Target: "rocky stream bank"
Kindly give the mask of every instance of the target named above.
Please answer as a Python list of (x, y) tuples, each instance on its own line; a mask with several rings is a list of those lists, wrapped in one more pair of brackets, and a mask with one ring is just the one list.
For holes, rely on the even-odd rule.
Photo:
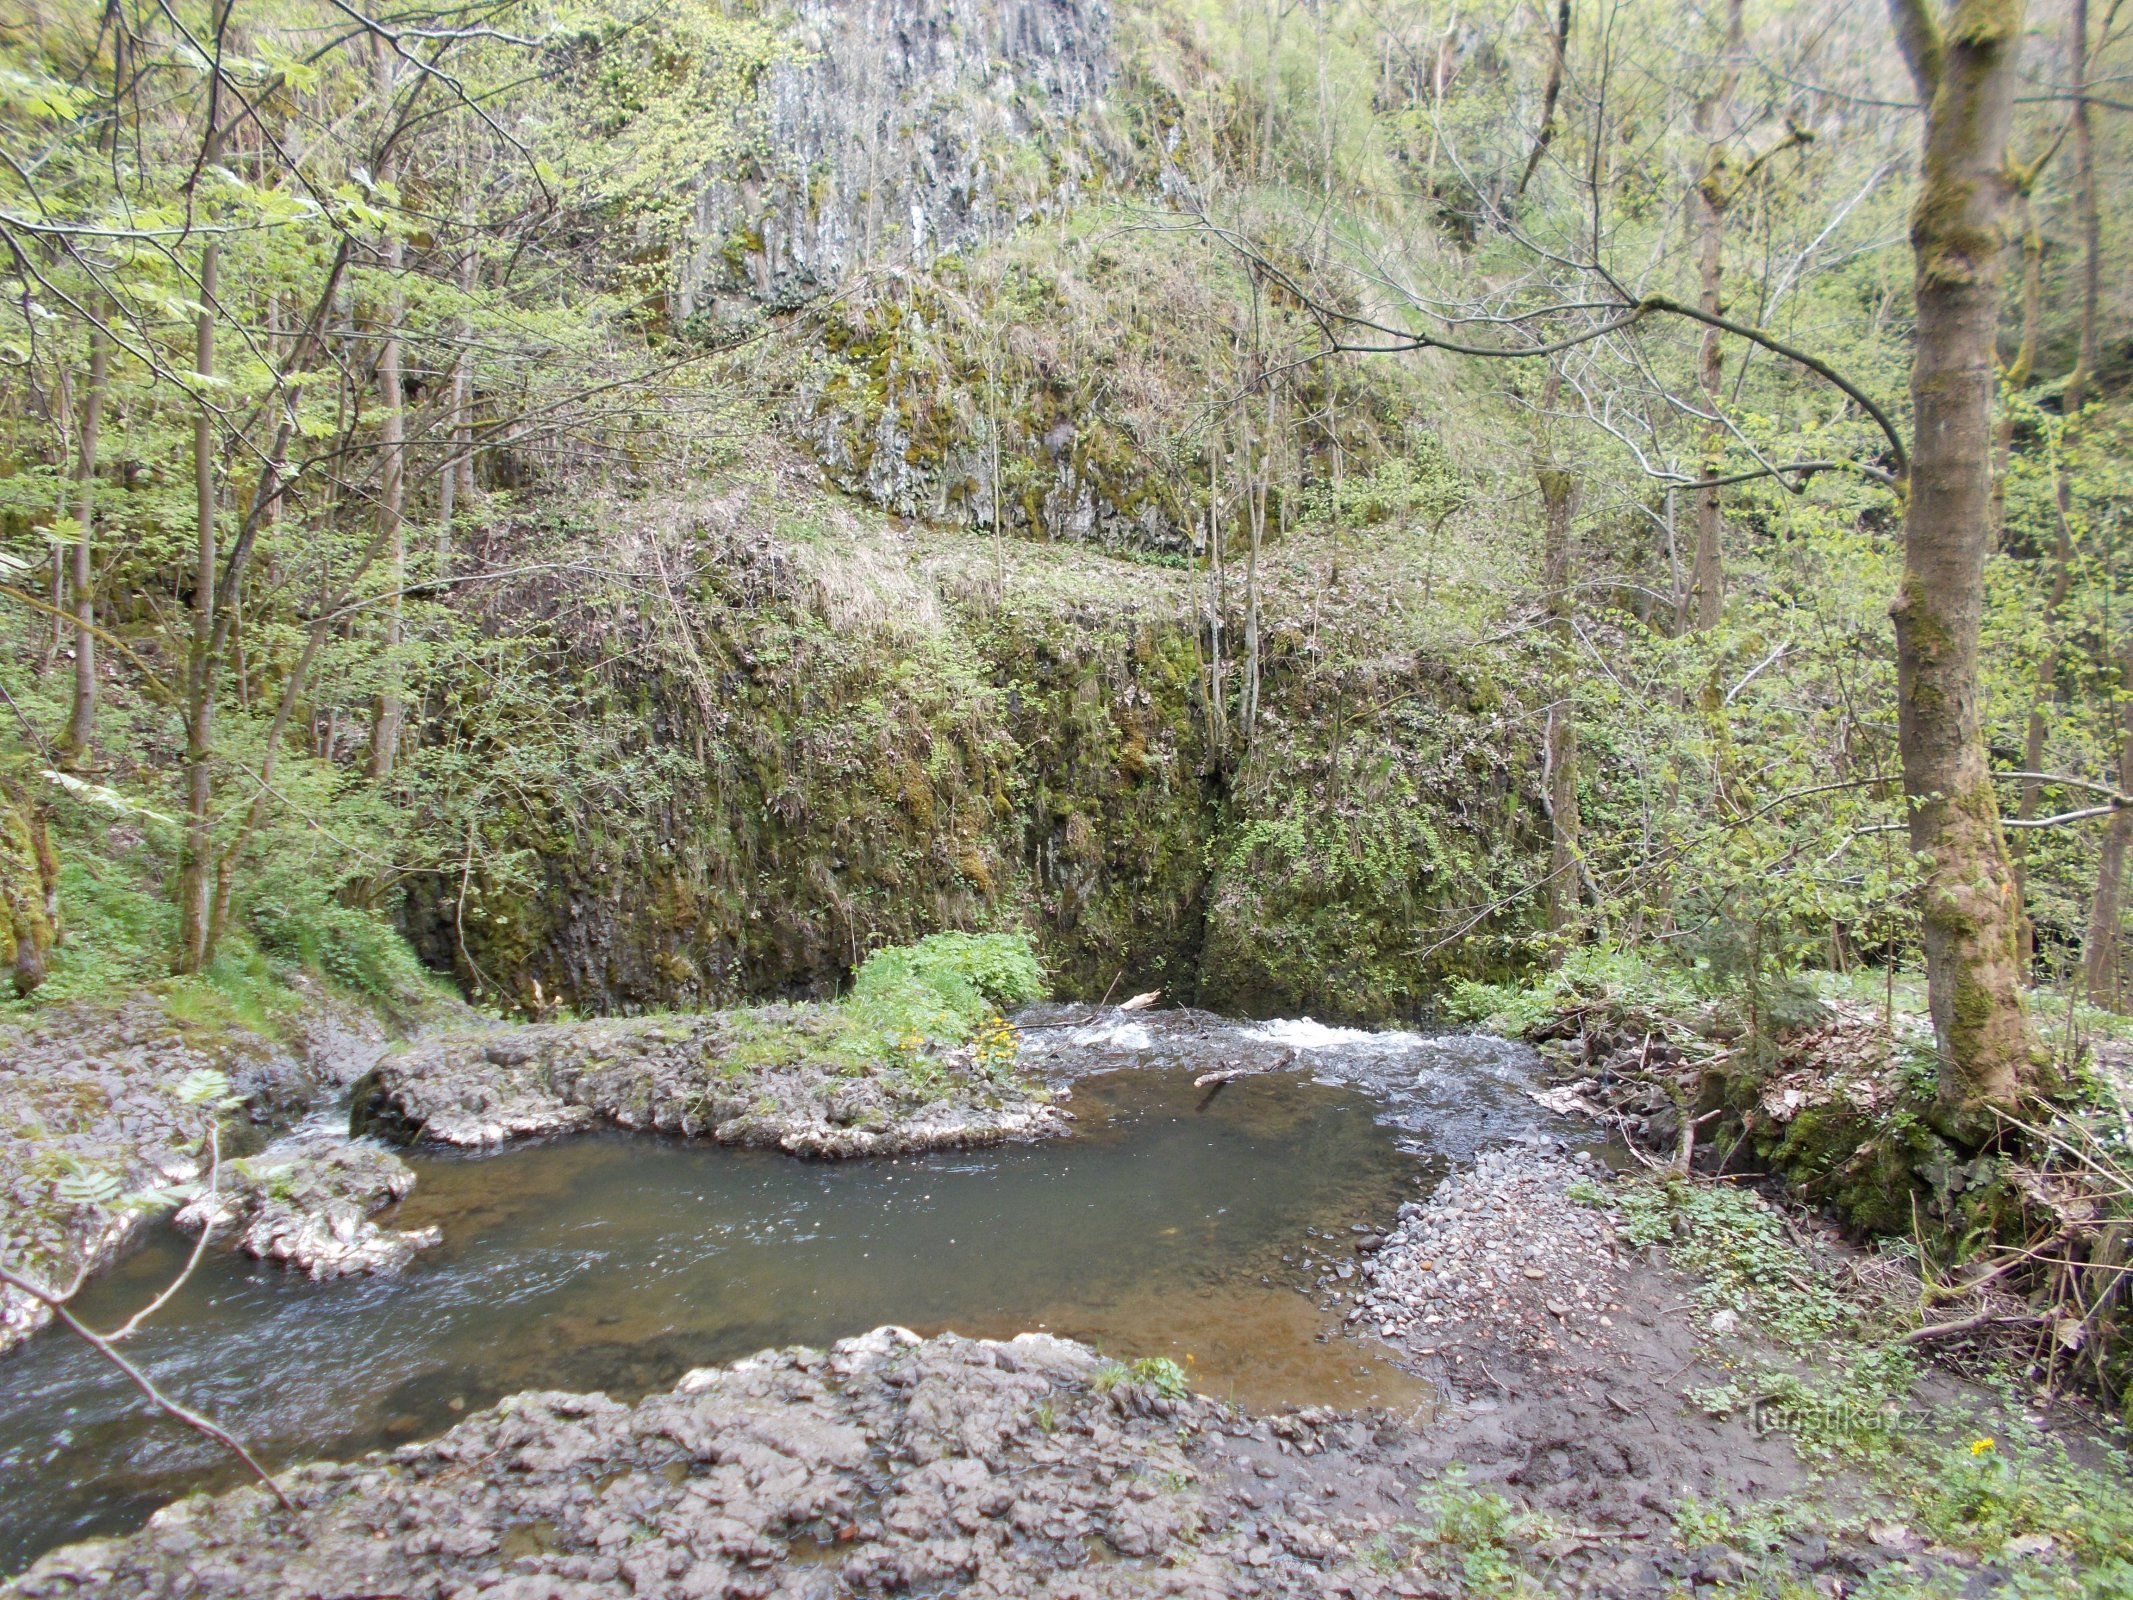
[[(368, 1213), (392, 1199), (392, 1183), (369, 1178), (350, 1190), (351, 1171), (297, 1174), (293, 1150), (264, 1163), (280, 1172), (278, 1204), (263, 1208), (265, 1185), (248, 1181), (241, 1163), (272, 1135), (313, 1105), (340, 1097), (388, 1046), (378, 1020), (347, 1005), (314, 996), (279, 1038), (220, 1024), (189, 1023), (146, 994), (112, 1007), (72, 1006), (0, 1032), (0, 1259), (51, 1287), (86, 1278), (119, 1257), (149, 1213), (127, 1199), (144, 1191), (199, 1183), (209, 1170), (209, 1122), (219, 1120), (224, 1164), (217, 1224), (248, 1215), (246, 1234), (260, 1249), (310, 1271), (325, 1238), (304, 1239), (307, 1227), (352, 1228), (326, 1220), (325, 1211)], [(50, 1321), (49, 1308), (18, 1289), (0, 1285), (0, 1354)], [(188, 1099), (189, 1087), (214, 1083), (236, 1106), (203, 1106)], [(306, 1226), (293, 1226), (288, 1201), (305, 1197)]]
[[(668, 1018), (456, 1032), (385, 1055), (356, 1088), (361, 1126), (470, 1149), (612, 1123), (824, 1156), (909, 1151), (1069, 1131), (1072, 1084), (1088, 1074), (1220, 1053), (1204, 1094), (1250, 1093), (1250, 1077), (1298, 1070), (1367, 1090), (1393, 1127), (1448, 1126), (1453, 1169), (1391, 1214), (1299, 1238), (1281, 1268), (1326, 1318), (1323, 1339), (1363, 1341), (1430, 1384), (1434, 1397), (1412, 1411), (1250, 1410), (1194, 1392), (1168, 1361), (1123, 1362), (1045, 1333), (988, 1341), (884, 1327), (823, 1349), (794, 1346), (691, 1372), (672, 1390), (629, 1403), (599, 1393), (521, 1392), (424, 1443), (278, 1474), (291, 1508), (257, 1487), (177, 1501), (136, 1533), (53, 1550), (0, 1591), (15, 1596), (415, 1597), (568, 1600), (716, 1596), (1448, 1596), (1473, 1592), (1480, 1571), (1570, 1594), (1850, 1593), (1865, 1581), (1989, 1594), (2009, 1580), (2013, 1561), (1912, 1529), (1867, 1476), (1708, 1396), (1792, 1359), (1629, 1227), (1597, 1127), (1555, 1116), (1520, 1046), (1325, 1029), (1307, 1022), (1239, 1026), (1189, 1011), (1131, 1015), (1058, 1007), (1025, 1012), (1024, 1079), (983, 1072), (973, 1056), (913, 1079), (758, 1063), (755, 1018)], [(398, 1191), (398, 1161), (379, 1146), (291, 1140), (249, 1159), (216, 1203), (250, 1250), (320, 1275), (405, 1262), (423, 1243), (367, 1219)], [(2046, 1536), (2024, 1535), (2027, 1576), (2066, 1577), (2070, 1558)], [(1476, 1073), (1502, 1080), (1487, 1112), (1476, 1110)]]

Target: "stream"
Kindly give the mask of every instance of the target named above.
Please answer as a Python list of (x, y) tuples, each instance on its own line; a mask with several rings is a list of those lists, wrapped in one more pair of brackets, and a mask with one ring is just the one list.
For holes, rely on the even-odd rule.
[[(1539, 1130), (1547, 1118), (1526, 1098), (1531, 1052), (1482, 1036), (1373, 1035), (1302, 1021), (1247, 1025), (1179, 1011), (1078, 1025), (1069, 1007), (1031, 1013), (1026, 1062), (1070, 1091), (1074, 1138), (901, 1158), (824, 1162), (644, 1135), (602, 1132), (477, 1156), (408, 1151), (419, 1185), (387, 1220), (400, 1227), (441, 1226), (445, 1239), (400, 1277), (319, 1284), (216, 1250), (128, 1352), (169, 1391), (230, 1427), (269, 1462), (350, 1456), (442, 1432), (459, 1416), (523, 1389), (599, 1390), (626, 1399), (667, 1387), (689, 1369), (792, 1343), (823, 1345), (885, 1322), (986, 1338), (1045, 1328), (1124, 1358), (1170, 1356), (1200, 1390), (1262, 1409), (1308, 1404), (1428, 1411), (1428, 1387), (1346, 1336), (1312, 1293), (1305, 1254), (1352, 1264), (1359, 1228), (1387, 1225), (1456, 1159)], [(157, 1506), (184, 1493), (238, 1481), (225, 1458), (156, 1413), (114, 1372), (62, 1332), (47, 1331), (0, 1366), (0, 1571), (15, 1569), (54, 1544), (135, 1527)], [(77, 1302), (91, 1326), (119, 1323), (177, 1274), (191, 1241), (162, 1226)], [(1251, 1074), (1196, 1087), (1211, 1069)]]

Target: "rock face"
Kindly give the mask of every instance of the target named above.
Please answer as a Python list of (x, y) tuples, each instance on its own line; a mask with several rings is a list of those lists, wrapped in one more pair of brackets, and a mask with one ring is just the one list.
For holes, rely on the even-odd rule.
[[(407, 926), (428, 959), (530, 1011), (557, 1000), (582, 1013), (701, 1009), (748, 999), (834, 994), (861, 954), (947, 927), (1027, 926), (1058, 992), (1088, 996), (1152, 989), (1220, 1011), (1372, 1023), (1422, 1015), (1455, 976), (1498, 976), (1529, 911), (1515, 895), (1461, 940), (1441, 937), (1526, 878), (1545, 837), (1532, 732), (1539, 680), (1466, 677), (1400, 639), (1388, 603), (1336, 611), (1300, 558), (1266, 597), (1260, 726), (1237, 772), (1226, 772), (1208, 730), (1201, 575), (1007, 541), (999, 552), (848, 518), (809, 541), (779, 533), (761, 506), (738, 501), (613, 511), (605, 556), (527, 524), (509, 546), (528, 560), (596, 564), (658, 537), (668, 570), (703, 562), (704, 582), (678, 598), (699, 659), (676, 655), (676, 627), (653, 606), (615, 615), (582, 606), (561, 577), (500, 575), (471, 617), (480, 628), (524, 631), (532, 614), (598, 615), (600, 627), (558, 636), (542, 670), (578, 744), (555, 760), (583, 777), (496, 821), (495, 852), (524, 851), (508, 880), (474, 867), (467, 887), (408, 894)], [(592, 771), (594, 755), (605, 769), (659, 773), (642, 791)], [(536, 745), (550, 735), (530, 723), (513, 734)]]
[(17, 1597), (213, 1595), (229, 1600), (333, 1594), (550, 1600), (922, 1593), (1011, 1596), (1395, 1594), (1396, 1576), (1355, 1552), (1404, 1508), (1400, 1480), (1364, 1423), (1294, 1416), (1254, 1425), (1207, 1398), (1167, 1396), (1081, 1346), (1038, 1333), (995, 1344), (881, 1328), (822, 1352), (796, 1348), (690, 1374), (672, 1391), (629, 1407), (599, 1395), (525, 1393), (429, 1442), (353, 1464), (304, 1466), (282, 1475), (294, 1517), (256, 1488), (175, 1504), (132, 1537), (57, 1550), (1, 1592)]
[(215, 1193), (199, 1197), (179, 1211), (175, 1222), (186, 1229), (240, 1227), (234, 1242), (249, 1255), (303, 1271), (314, 1281), (368, 1273), (387, 1275), (399, 1272), (421, 1250), (441, 1242), (438, 1228), (407, 1231), (385, 1229), (370, 1220), (370, 1215), (404, 1196), (414, 1187), (415, 1175), (396, 1155), (374, 1145), (293, 1141), (224, 1168)]
[(1039, 1090), (1011, 1079), (994, 1078), (952, 1054), (920, 1078), (891, 1068), (856, 1074), (826, 1058), (767, 1060), (759, 1052), (765, 1030), (804, 1038), (818, 1017), (805, 1008), (766, 1008), (751, 1012), (517, 1027), (433, 1039), (386, 1058), (355, 1094), (354, 1130), (478, 1149), (520, 1138), (583, 1130), (604, 1122), (631, 1129), (675, 1132), (810, 1156), (855, 1156), (972, 1145), (1063, 1133), (1064, 1121)]
[(859, 0), (803, 0), (794, 10), (800, 58), (772, 69), (761, 92), (760, 165), (746, 177), (715, 176), (698, 198), (696, 221), (699, 248), (683, 275), (682, 312), (719, 318), (758, 303), (787, 304), (834, 285), (859, 264), (924, 266), (942, 254), (999, 236), (1083, 186), (1092, 174), (1084, 143), (1071, 130), (1091, 113), (1110, 73), (1110, 15), (1104, 0)]

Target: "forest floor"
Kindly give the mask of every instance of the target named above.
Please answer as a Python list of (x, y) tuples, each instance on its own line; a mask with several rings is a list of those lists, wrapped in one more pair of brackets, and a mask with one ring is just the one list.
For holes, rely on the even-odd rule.
[[(692, 1374), (673, 1392), (627, 1405), (600, 1396), (522, 1395), (394, 1454), (282, 1473), (294, 1516), (257, 1489), (179, 1502), (137, 1535), (54, 1551), (4, 1591), (25, 1596), (211, 1593), (234, 1600), (331, 1594), (591, 1600), (628, 1595), (826, 1596), (914, 1591), (1004, 1595), (1887, 1594), (2126, 1593), (2133, 1495), (2099, 1424), (2071, 1402), (2039, 1397), (1991, 1347), (1970, 1348), (1963, 1371), (1936, 1366), (1909, 1342), (1918, 1285), (1899, 1255), (1860, 1251), (1813, 1217), (1724, 1182), (1677, 1179), (1574, 1151), (1566, 1134), (1489, 1148), (1402, 1210), (1395, 1226), (1299, 1261), (1303, 1289), (1436, 1388), (1427, 1416), (1306, 1410), (1264, 1417), (1194, 1394), (1169, 1362), (1118, 1363), (1044, 1335), (1000, 1344), (881, 1330), (826, 1351), (790, 1350)], [(167, 1123), (121, 1094), (96, 1136), (165, 1171)], [(110, 1073), (62, 1029), (44, 1030), (31, 1068)], [(540, 1056), (524, 1052), (453, 1049), (486, 1072), (516, 1073)], [(513, 1029), (493, 1042), (553, 1040), (562, 1030)], [(135, 1020), (142, 1060), (164, 1048)]]

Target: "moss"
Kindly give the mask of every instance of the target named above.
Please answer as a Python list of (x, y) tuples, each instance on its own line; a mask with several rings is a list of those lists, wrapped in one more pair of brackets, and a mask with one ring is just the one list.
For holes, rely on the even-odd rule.
[[(1123, 983), (1248, 1011), (1301, 1010), (1371, 1023), (1425, 1014), (1450, 976), (1502, 976), (1527, 953), (1531, 908), (1515, 902), (1438, 942), (1528, 869), (1541, 838), (1516, 652), (1462, 674), (1388, 643), (1390, 618), (1370, 607), (1339, 628), (1268, 614), (1265, 676), (1258, 736), (1219, 757), (1207, 736), (1197, 581), (1072, 550), (1003, 554), (921, 533), (917, 556), (832, 508), (782, 500), (776, 535), (708, 532), (688, 626), (696, 649), (720, 679), (710, 702), (662, 652), (660, 636), (557, 640), (548, 667), (571, 728), (603, 751), (602, 770), (574, 778), (566, 751), (557, 788), (498, 816), (477, 857), (462, 915), (456, 889), (410, 911), (425, 948), (470, 984), (530, 1011), (560, 1003), (588, 1013), (835, 994), (869, 951), (944, 929), (1026, 928), (1062, 993), (1095, 996)], [(645, 771), (647, 781), (617, 794), (609, 770)]]
[(0, 787), (0, 967), (7, 969), (15, 995), (28, 995), (44, 981), (56, 933), (58, 862), (42, 817), (10, 783)]
[[(1502, 736), (1503, 722), (1466, 711), (1467, 686), (1423, 660), (1392, 672), (1373, 668), (1268, 683), (1267, 698), (1288, 710), (1282, 739), (1257, 742), (1231, 791), (1210, 893), (1202, 994), (1216, 1008), (1257, 1013), (1308, 1011), (1315, 1016), (1367, 1023), (1427, 1016), (1454, 979), (1504, 979), (1522, 963), (1531, 931), (1528, 908), (1515, 902), (1460, 929), (1468, 908), (1498, 900), (1506, 880), (1520, 881), (1545, 843), (1535, 807), (1519, 798), (1518, 775), (1536, 762)], [(1387, 709), (1358, 718), (1356, 704)]]

